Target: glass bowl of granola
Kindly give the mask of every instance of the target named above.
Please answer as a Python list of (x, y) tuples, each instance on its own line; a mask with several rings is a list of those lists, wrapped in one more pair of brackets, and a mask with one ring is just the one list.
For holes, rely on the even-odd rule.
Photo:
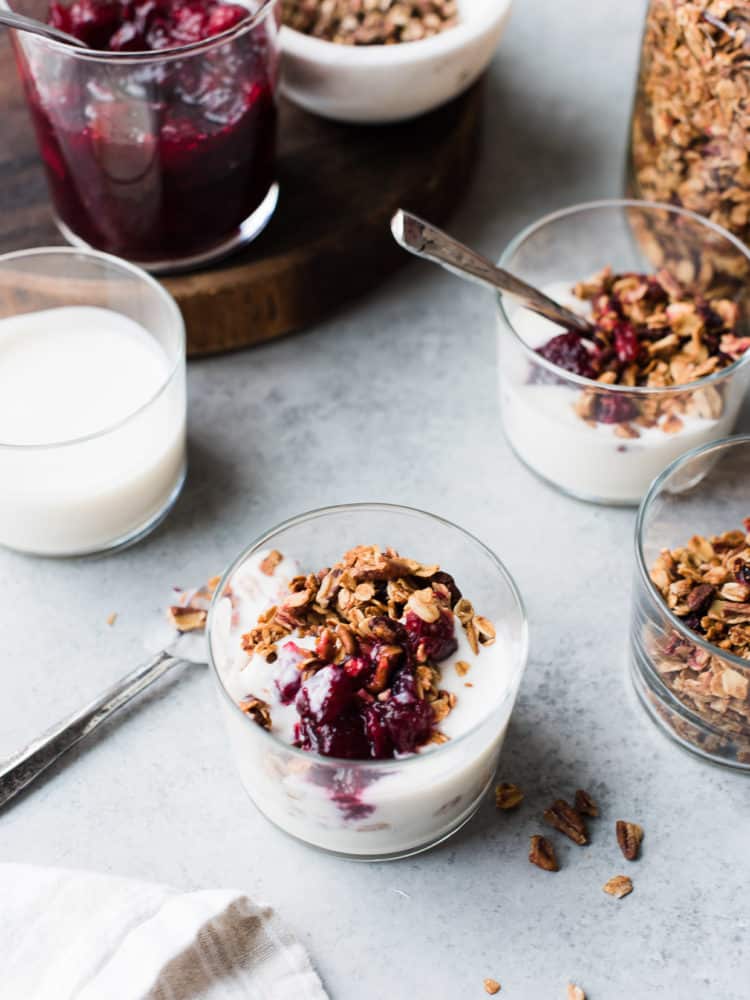
[(289, 520), (256, 540), (233, 561), (215, 592), (208, 621), (209, 655), (218, 684), (221, 706), (243, 785), (258, 809), (279, 828), (306, 843), (345, 857), (369, 861), (401, 857), (427, 849), (451, 835), (471, 817), (491, 784), (526, 660), (527, 628), (522, 602), (510, 575), (494, 554), (476, 538), (443, 519), (417, 510), (383, 504), (354, 504), (317, 510)]
[(704, 218), (672, 206), (628, 200), (613, 200), (578, 205), (549, 215), (521, 232), (504, 252), (499, 264), (589, 318), (594, 326), (590, 339), (558, 327), (509, 299), (499, 298), (499, 373), (501, 405), (506, 436), (518, 457), (544, 480), (576, 498), (607, 504), (632, 505), (638, 504), (655, 477), (682, 452), (731, 434), (750, 378), (747, 283), (741, 279), (750, 259), (750, 251), (736, 238)]
[(653, 720), (678, 743), (706, 759), (750, 772), (750, 435), (733, 437), (694, 449), (674, 462), (656, 479), (641, 505), (636, 530), (636, 568), (631, 625), (630, 666), (636, 691)]

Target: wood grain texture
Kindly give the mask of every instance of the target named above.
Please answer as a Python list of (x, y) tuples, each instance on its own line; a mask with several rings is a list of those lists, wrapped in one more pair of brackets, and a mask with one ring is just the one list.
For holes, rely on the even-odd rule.
[[(481, 83), (450, 104), (420, 119), (391, 126), (348, 126), (322, 120), (282, 101), (278, 174), (281, 190), (278, 208), (266, 231), (248, 248), (208, 269), (163, 279), (179, 303), (187, 324), (189, 352), (193, 357), (255, 344), (305, 327), (326, 317), (347, 299), (363, 294), (408, 258), (391, 240), (388, 222), (393, 211), (401, 206), (440, 222), (461, 200), (476, 160), (481, 110)], [(3, 141), (0, 145), (0, 252), (63, 242), (53, 223), (40, 161), (7, 41), (0, 41), (0, 109)]]

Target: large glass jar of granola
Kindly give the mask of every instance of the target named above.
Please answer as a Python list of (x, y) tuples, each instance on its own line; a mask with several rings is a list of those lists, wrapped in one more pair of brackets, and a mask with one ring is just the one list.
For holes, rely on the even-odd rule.
[(750, 3), (745, 0), (649, 0), (631, 128), (628, 173), (629, 193), (640, 198), (679, 205), (710, 218), (750, 244)]

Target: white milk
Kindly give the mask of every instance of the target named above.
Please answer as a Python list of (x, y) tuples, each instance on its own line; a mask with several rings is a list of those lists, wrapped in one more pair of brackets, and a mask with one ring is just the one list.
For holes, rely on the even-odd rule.
[(0, 319), (0, 544), (29, 552), (56, 555), (82, 553), (101, 549), (140, 531), (162, 512), (176, 491), (184, 474), (185, 430), (184, 371), (178, 371), (169, 379), (171, 366), (163, 349), (143, 327), (120, 313), (101, 308), (70, 306)]

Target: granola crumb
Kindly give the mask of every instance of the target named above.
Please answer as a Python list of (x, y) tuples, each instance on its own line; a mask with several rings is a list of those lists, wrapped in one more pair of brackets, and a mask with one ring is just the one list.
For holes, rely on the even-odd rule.
[(283, 556), (279, 551), (274, 549), (264, 558), (260, 564), (260, 571), (265, 575), (272, 576), (277, 568), (283, 560)]
[(484, 989), (486, 993), (490, 995), (494, 995), (498, 993), (501, 989), (499, 982), (492, 978), (484, 978)]
[(208, 612), (203, 609), (194, 607), (189, 606), (173, 606), (168, 609), (168, 616), (172, 625), (178, 632), (183, 633), (204, 630)]
[(585, 994), (582, 988), (570, 982), (567, 987), (567, 1000), (586, 1000)]
[(503, 810), (511, 810), (517, 808), (523, 800), (524, 796), (523, 790), (515, 784), (511, 783), (499, 783), (495, 789), (495, 800), (497, 808)]
[(554, 848), (552, 844), (546, 837), (539, 835), (532, 835), (530, 843), (530, 849), (528, 858), (531, 863), (544, 870), (556, 872), (559, 868)]
[(465, 676), (469, 672), (470, 668), (470, 664), (462, 660), (456, 661), (455, 667), (456, 673), (460, 676)]
[(113, 612), (108, 615), (106, 620), (106, 624), (110, 627), (114, 625), (116, 621), (118, 616), (118, 612)]
[(613, 896), (618, 899), (622, 898), (633, 891), (633, 884), (630, 878), (622, 875), (618, 875), (611, 878), (603, 887), (603, 891), (608, 894)]

